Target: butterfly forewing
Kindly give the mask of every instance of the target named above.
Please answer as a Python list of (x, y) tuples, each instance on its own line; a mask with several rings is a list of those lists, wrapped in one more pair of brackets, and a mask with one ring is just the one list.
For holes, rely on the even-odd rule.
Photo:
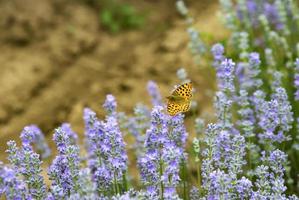
[(173, 91), (172, 95), (177, 96), (183, 97), (189, 99), (192, 97), (192, 83), (190, 82), (183, 84), (179, 86)]

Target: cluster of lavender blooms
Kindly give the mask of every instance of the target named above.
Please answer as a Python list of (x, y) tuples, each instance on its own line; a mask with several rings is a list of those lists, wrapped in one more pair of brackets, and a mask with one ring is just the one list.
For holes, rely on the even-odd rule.
[[(57, 153), (47, 171), (51, 184), (47, 186), (42, 173), (42, 158), (49, 149), (39, 128), (33, 125), (24, 128), (21, 134), (22, 145), (18, 147), (15, 141), (8, 141), (8, 156), (9, 164), (0, 163), (0, 193), (8, 199), (95, 199), (104, 200), (112, 199), (116, 200), (125, 199), (181, 199), (176, 191), (180, 183), (185, 183), (185, 191), (187, 191), (186, 180), (180, 176), (182, 165), (187, 163), (187, 156), (185, 152), (185, 146), (187, 138), (187, 134), (184, 124), (184, 118), (182, 114), (172, 117), (165, 113), (157, 85), (153, 82), (149, 82), (148, 89), (153, 101), (154, 109), (149, 113), (149, 109), (138, 104), (135, 110), (136, 115), (131, 117), (122, 115), (116, 111), (117, 104), (114, 96), (108, 95), (103, 106), (107, 113), (105, 120), (98, 119), (95, 112), (88, 108), (84, 110), (86, 155), (82, 155), (82, 150), (79, 144), (77, 135), (68, 123), (64, 123), (54, 131), (53, 139), (56, 145)], [(143, 190), (137, 191), (129, 188), (128, 157), (121, 127), (135, 137), (137, 143), (143, 143), (141, 149), (136, 148), (138, 162)], [(37, 142), (36, 149), (31, 145)]]
[[(213, 45), (211, 51), (214, 59), (212, 65), (216, 73), (218, 89), (214, 97), (215, 121), (206, 125), (203, 119), (196, 117), (194, 131), (197, 135), (193, 139), (193, 154), (186, 147), (188, 134), (184, 122), (184, 113), (171, 117), (167, 113), (156, 82), (149, 81), (147, 88), (152, 101), (152, 109), (139, 103), (135, 107), (133, 116), (118, 112), (115, 97), (108, 94), (103, 106), (107, 114), (104, 119), (99, 119), (94, 111), (89, 108), (84, 109), (85, 135), (85, 146), (80, 145), (77, 133), (73, 131), (70, 124), (64, 123), (54, 131), (53, 140), (56, 145), (56, 155), (49, 166), (44, 165), (51, 161), (45, 160), (50, 154), (50, 150), (40, 129), (33, 125), (25, 127), (21, 134), (21, 143), (19, 147), (15, 141), (8, 141), (8, 164), (0, 163), (0, 194), (7, 199), (38, 199), (55, 200), (66, 199), (77, 200), (81, 199), (92, 200), (180, 200), (223, 200), (227, 199), (274, 200), (298, 200), (299, 189), (298, 176), (298, 118), (299, 62), (298, 27), (299, 13), (296, 4), (291, 0), (236, 0), (220, 0), (226, 25), (233, 31), (231, 53), (220, 43)], [(129, 167), (132, 161), (137, 163), (140, 179), (137, 190), (132, 180)], [(183, 1), (179, 0), (177, 6), (181, 14), (186, 17), (189, 27), (193, 26), (189, 12)], [(199, 35), (194, 33), (190, 40), (191, 47), (199, 51), (195, 53), (202, 54), (199, 45), (201, 41)], [(182, 82), (188, 80), (186, 71), (181, 69), (177, 73)], [(126, 145), (124, 136), (133, 136), (135, 144)], [(127, 150), (135, 150), (135, 155), (128, 155)], [(191, 164), (190, 160), (195, 160), (195, 165)], [(196, 176), (196, 181), (192, 181), (192, 176)], [(45, 180), (45, 173), (50, 180)]]
[[(217, 123), (209, 124), (206, 131), (201, 130), (201, 134), (194, 139), (193, 144), (196, 155), (195, 160), (199, 165), (198, 188), (192, 188), (192, 195), (206, 199), (292, 199), (297, 197), (293, 196), (287, 197), (286, 192), (299, 194), (298, 136), (298, 103), (299, 85), (298, 81), (299, 33), (299, 15), (298, 2), (291, 0), (239, 0), (235, 1), (229, 0), (220, 0), (222, 15), (225, 24), (232, 32), (231, 37), (226, 44), (229, 50), (226, 54), (223, 44), (215, 44), (210, 48), (214, 58), (213, 65), (216, 75), (219, 90), (216, 94), (215, 103)], [(182, 0), (177, 0), (178, 10), (181, 15), (183, 10), (188, 10)], [(238, 144), (233, 144), (234, 137), (238, 138)], [(238, 155), (237, 159), (230, 158), (231, 154)], [(201, 127), (202, 120), (197, 120), (197, 124)], [(234, 60), (226, 59), (227, 54)], [(233, 175), (231, 168), (235, 164)]]
[(190, 41), (188, 44), (188, 46), (193, 56), (194, 56), (195, 60), (196, 63), (200, 63), (200, 62), (202, 55), (206, 53), (206, 47), (203, 41), (202, 40), (200, 33), (195, 27), (193, 23), (195, 21), (194, 20), (190, 14), (188, 9), (185, 5), (183, 0), (179, 0), (176, 2), (176, 6), (178, 11), (184, 18), (187, 25), (188, 26), (187, 31)]

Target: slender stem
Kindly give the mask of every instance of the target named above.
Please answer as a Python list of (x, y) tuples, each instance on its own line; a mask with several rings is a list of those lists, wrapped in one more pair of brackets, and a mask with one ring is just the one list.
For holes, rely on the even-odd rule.
[(118, 187), (116, 179), (116, 175), (114, 172), (114, 188), (115, 192), (113, 193), (118, 194), (119, 193), (118, 188)]
[(160, 169), (160, 180), (161, 194), (161, 200), (164, 200), (164, 187), (163, 182), (161, 178), (163, 174), (163, 162), (160, 157), (160, 163), (159, 161)]
[(124, 171), (123, 176), (123, 188), (125, 192), (128, 190), (128, 186), (126, 177), (126, 173)]
[(197, 175), (198, 187), (201, 192), (201, 160), (199, 160), (197, 168)]
[(188, 188), (187, 177), (186, 164), (184, 160), (182, 164), (183, 170), (183, 184), (184, 200), (188, 200), (189, 199), (188, 196)]

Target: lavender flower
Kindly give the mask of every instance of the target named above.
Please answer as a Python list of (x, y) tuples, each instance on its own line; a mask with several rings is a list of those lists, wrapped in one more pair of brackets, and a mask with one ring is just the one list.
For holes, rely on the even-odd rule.
[(238, 47), (241, 52), (239, 55), (240, 59), (243, 60), (241, 59), (246, 59), (248, 57), (249, 41), (249, 34), (246, 32), (240, 32), (239, 34)]
[(190, 191), (190, 200), (199, 200), (200, 198), (200, 192), (198, 188), (193, 186)]
[(216, 170), (209, 174), (209, 181), (208, 185), (209, 191), (208, 189), (207, 199), (233, 199), (232, 193), (230, 191), (233, 189), (231, 177), (227, 174), (220, 170)]
[(284, 163), (286, 162), (286, 158), (287, 158), (286, 154), (279, 150), (275, 150), (271, 152), (270, 153), (267, 157), (266, 152), (262, 152), (262, 158), (263, 164), (257, 167), (256, 171), (257, 181), (255, 182), (256, 186), (258, 189), (254, 194), (255, 198), (264, 198), (283, 199), (287, 199), (284, 193), (286, 190), (286, 188), (284, 184), (284, 178), (283, 178), (285, 170), (284, 167)]
[(15, 170), (10, 168), (3, 165), (3, 163), (0, 163), (0, 196), (3, 194), (5, 194), (6, 199), (10, 200), (23, 199), (32, 199), (32, 197), (28, 191), (26, 185), (24, 181), (18, 178)]
[(232, 127), (231, 118), (232, 118), (231, 109), (231, 108), (233, 101), (229, 99), (229, 97), (223, 92), (220, 91), (216, 93), (215, 97), (215, 101), (214, 106), (217, 112), (216, 111), (216, 115), (220, 125), (227, 128)]
[(13, 141), (9, 141), (8, 144), (8, 148), (7, 152), (9, 155), (8, 157), (15, 170), (17, 175), (22, 175), (24, 178), (30, 193), (35, 199), (43, 199), (45, 194), (46, 188), (43, 178), (40, 174), (42, 171), (41, 167), (41, 163), (42, 163), (39, 158), (39, 154), (35, 153), (31, 147), (32, 146), (24, 146), (20, 149), (17, 147), (15, 142)]
[(252, 189), (253, 186), (251, 181), (244, 177), (242, 177), (242, 178), (238, 180), (236, 184), (236, 188), (239, 200), (240, 199), (249, 199), (252, 195), (253, 192)]
[(214, 64), (213, 64), (216, 69), (220, 68), (219, 67), (219, 66), (224, 59), (225, 58), (223, 54), (224, 54), (224, 48), (222, 44), (218, 43), (216, 44), (214, 44), (211, 49), (212, 55), (213, 53), (214, 60)]
[(163, 105), (162, 100), (157, 84), (153, 81), (149, 81), (147, 85), (147, 88), (148, 92), (150, 95), (152, 99), (152, 105), (155, 106), (159, 106)]
[[(104, 194), (112, 192), (112, 186), (118, 188), (119, 183), (122, 181), (126, 174), (127, 168), (127, 157), (125, 149), (125, 144), (122, 137), (122, 133), (120, 131), (117, 119), (116, 104), (114, 97), (108, 94), (105, 105), (103, 106), (107, 109), (108, 114), (105, 121), (99, 121), (96, 116), (94, 112), (89, 109), (85, 109), (84, 116), (86, 127), (86, 134), (88, 146), (89, 166), (93, 174), (93, 180), (95, 180), (97, 184), (97, 189), (99, 193)], [(108, 108), (113, 107), (109, 105), (114, 105), (113, 110)], [(114, 193), (119, 193), (118, 189)]]
[(36, 148), (38, 152), (41, 152), (41, 156), (42, 158), (46, 158), (50, 156), (51, 152), (51, 151), (44, 137), (44, 135), (39, 128), (35, 125), (29, 125), (31, 126), (26, 126), (23, 130), (20, 137), (24, 146), (28, 146), (32, 144), (36, 144)]
[(262, 81), (260, 78), (258, 78), (259, 75), (261, 70), (260, 69), (260, 63), (261, 63), (259, 54), (254, 52), (249, 54), (249, 62), (247, 63), (238, 63), (238, 66), (236, 70), (237, 77), (239, 78), (240, 87), (242, 90), (246, 90), (251, 93), (254, 89), (255, 90), (261, 86), (263, 82)]
[(221, 13), (223, 17), (222, 18), (225, 24), (228, 28), (232, 30), (236, 30), (237, 28), (237, 26), (236, 21), (238, 20), (235, 12), (234, 11), (234, 6), (232, 0), (221, 0), (219, 1), (222, 9), (222, 13)]
[(64, 198), (69, 197), (71, 193), (76, 193), (79, 189), (79, 182), (78, 184), (80, 160), (79, 155), (79, 147), (73, 144), (72, 137), (73, 135), (68, 132), (70, 127), (69, 126), (67, 130), (65, 127), (56, 128), (53, 138), (56, 144), (59, 153), (53, 161), (48, 171), (49, 178), (52, 180), (51, 190), (55, 198)]
[(256, 119), (255, 121), (254, 112), (252, 108), (251, 110), (250, 103), (250, 102), (247, 91), (245, 90), (240, 90), (240, 93), (238, 99), (238, 103), (241, 107), (238, 111), (239, 116), (240, 114), (240, 120), (237, 122), (238, 124), (242, 129), (244, 133), (245, 137), (253, 137), (254, 135), (253, 130), (254, 132), (254, 126)]
[(123, 122), (119, 122), (124, 126), (122, 128), (126, 130), (129, 134), (133, 135), (135, 139), (135, 143), (132, 146), (135, 151), (137, 155), (142, 154), (144, 151), (144, 146), (143, 146), (145, 138), (145, 134), (146, 129), (148, 129), (150, 125), (150, 112), (148, 108), (144, 105), (138, 103), (134, 109), (134, 116), (130, 117), (126, 116)]
[(188, 45), (189, 49), (190, 49), (192, 54), (195, 55), (201, 55), (205, 53), (206, 52), (206, 48), (202, 40), (201, 39), (199, 31), (192, 27), (189, 27), (187, 30), (187, 31), (189, 35), (190, 41)]
[(234, 76), (234, 71), (235, 63), (230, 59), (226, 59), (222, 61), (220, 66), (217, 72), (218, 85), (221, 91), (228, 91), (232, 93), (235, 91), (234, 82), (233, 84)]
[[(293, 116), (286, 92), (284, 88), (278, 87), (274, 93), (271, 101), (265, 101), (263, 99), (260, 103), (260, 107), (257, 108), (259, 113), (258, 115), (259, 121), (259, 126), (263, 129), (263, 133), (259, 135), (262, 142), (269, 141), (274, 141), (281, 142), (290, 138), (283, 134), (291, 129), (291, 125), (293, 121)], [(276, 134), (276, 129), (278, 131)]]
[(162, 197), (168, 197), (176, 195), (175, 188), (178, 184), (180, 180), (179, 174), (180, 164), (185, 158), (183, 149), (185, 145), (187, 133), (183, 125), (183, 116), (179, 115), (171, 117), (163, 113), (163, 107), (154, 107), (152, 112), (151, 127), (147, 130), (145, 144), (146, 150), (146, 154), (140, 158), (138, 162), (141, 173), (141, 179), (143, 184), (147, 186), (147, 190), (150, 190)]
[(109, 115), (113, 115), (117, 113), (116, 112), (117, 103), (114, 96), (110, 94), (106, 96), (106, 99), (104, 104), (103, 105), (104, 109), (106, 110)]

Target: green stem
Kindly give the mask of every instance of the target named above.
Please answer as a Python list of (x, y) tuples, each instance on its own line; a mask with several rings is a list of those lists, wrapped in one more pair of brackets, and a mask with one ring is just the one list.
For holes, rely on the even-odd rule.
[(184, 196), (184, 200), (188, 200), (189, 199), (188, 194), (188, 188), (187, 175), (186, 164), (184, 160), (182, 164), (183, 172), (183, 188), (184, 192), (183, 190)]
[(160, 180), (161, 194), (161, 200), (164, 200), (164, 189), (163, 180), (162, 182), (161, 178), (163, 174), (163, 162), (160, 157), (160, 163), (159, 161), (160, 169)]
[(123, 188), (125, 192), (128, 190), (128, 185), (126, 177), (126, 173), (123, 173)]
[(115, 192), (113, 193), (118, 194), (119, 193), (118, 186), (116, 179), (116, 176), (114, 172), (114, 188)]

